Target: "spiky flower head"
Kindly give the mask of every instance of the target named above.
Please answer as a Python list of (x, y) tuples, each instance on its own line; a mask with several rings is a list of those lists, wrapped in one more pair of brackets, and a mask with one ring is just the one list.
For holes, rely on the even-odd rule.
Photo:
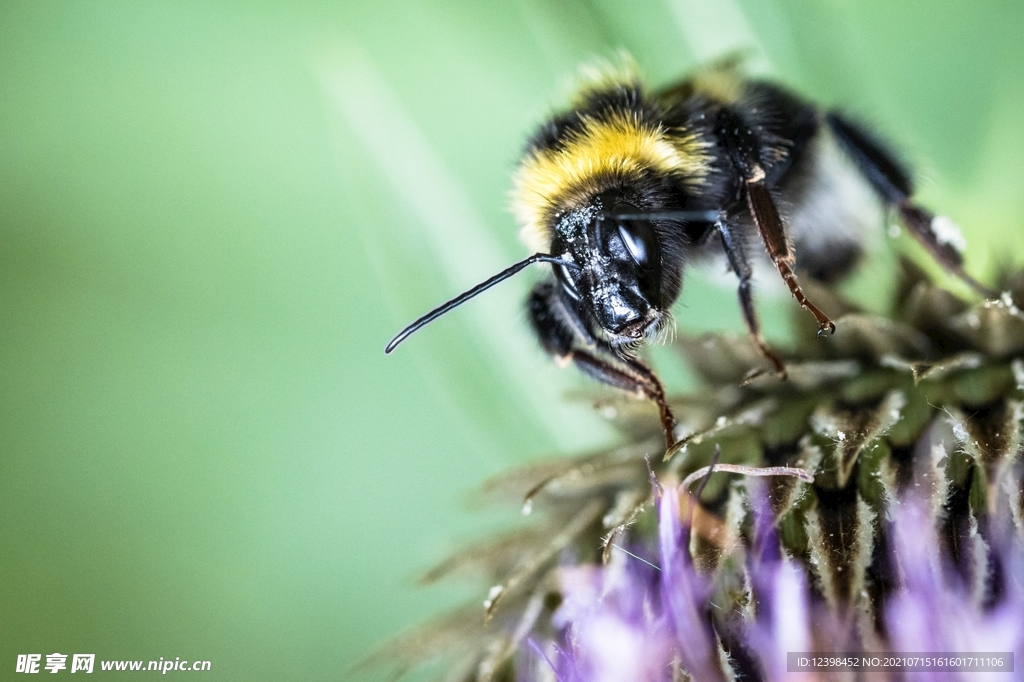
[[(466, 549), (427, 574), (426, 583), (451, 575), (480, 574), (491, 586), (483, 606), (472, 605), (405, 636), (380, 652), (377, 660), (411, 663), (444, 651), (446, 680), (555, 680), (562, 682), (649, 680), (803, 680), (848, 679), (833, 671), (789, 672), (787, 653), (1009, 652), (1024, 667), (1024, 315), (1013, 302), (1024, 300), (1024, 274), (1004, 278), (1001, 300), (969, 303), (938, 287), (906, 262), (888, 314), (870, 314), (825, 290), (814, 294), (839, 315), (835, 337), (816, 342), (813, 330), (799, 330), (797, 346), (787, 356), (788, 381), (761, 370), (763, 362), (747, 340), (714, 334), (675, 342), (705, 385), (698, 394), (673, 398), (680, 442), (666, 454), (649, 405), (614, 395), (598, 401), (598, 408), (622, 429), (624, 446), (524, 467), (484, 484), (484, 498), (521, 504), (533, 524)], [(968, 671), (919, 674), (916, 679), (973, 680)], [(903, 679), (899, 672), (874, 672), (874, 680)]]

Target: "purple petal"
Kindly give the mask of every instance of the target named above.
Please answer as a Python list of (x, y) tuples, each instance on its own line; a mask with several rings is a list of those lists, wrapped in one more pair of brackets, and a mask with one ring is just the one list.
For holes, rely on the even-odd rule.
[(684, 667), (694, 679), (711, 681), (724, 679), (718, 664), (717, 639), (707, 612), (707, 605), (710, 586), (695, 570), (689, 556), (689, 528), (681, 526), (679, 518), (679, 491), (673, 488), (664, 491), (659, 504), (659, 534), (661, 557), (661, 581), (663, 606), (676, 640), (677, 651)]

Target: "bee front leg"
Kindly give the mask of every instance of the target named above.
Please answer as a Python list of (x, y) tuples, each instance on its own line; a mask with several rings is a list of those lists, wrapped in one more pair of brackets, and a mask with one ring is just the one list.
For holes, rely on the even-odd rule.
[[(675, 442), (674, 431), (675, 419), (667, 400), (662, 384), (653, 371), (636, 358), (618, 356), (609, 348), (603, 348), (601, 354), (579, 349), (573, 351), (571, 357), (574, 364), (587, 375), (604, 383), (645, 397), (657, 405), (667, 448), (671, 448)], [(625, 367), (616, 367), (616, 362), (621, 362)], [(616, 361), (611, 361), (609, 357), (614, 357)]]
[(781, 378), (786, 378), (786, 369), (782, 361), (767, 344), (761, 335), (759, 320), (754, 306), (751, 282), (753, 271), (741, 241), (733, 231), (724, 222), (719, 221), (716, 226), (729, 262), (732, 269), (739, 279), (738, 295), (742, 312), (751, 337), (763, 356), (770, 361)]
[(572, 299), (556, 282), (546, 281), (538, 284), (530, 294), (527, 305), (531, 323), (543, 348), (561, 364), (572, 363), (586, 375), (605, 384), (649, 399), (657, 405), (668, 448), (675, 443), (674, 433), (675, 419), (667, 402), (663, 386), (653, 371), (638, 359), (618, 352), (605, 342), (594, 337), (583, 320), (579, 302)]

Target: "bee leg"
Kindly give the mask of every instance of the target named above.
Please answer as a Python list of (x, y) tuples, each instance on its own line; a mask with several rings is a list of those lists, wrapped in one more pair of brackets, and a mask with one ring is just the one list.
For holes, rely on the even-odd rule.
[(761, 335), (759, 322), (753, 300), (753, 293), (751, 285), (752, 269), (741, 242), (729, 227), (723, 222), (719, 221), (716, 226), (729, 262), (732, 269), (739, 279), (738, 295), (742, 312), (751, 337), (763, 356), (770, 361), (781, 378), (786, 379), (786, 369), (782, 361), (767, 344)]
[(671, 448), (675, 442), (674, 431), (675, 419), (667, 400), (662, 384), (655, 374), (638, 359), (620, 356), (607, 349), (623, 366), (618, 368), (610, 361), (591, 351), (578, 349), (572, 352), (572, 361), (582, 371), (589, 376), (609, 385), (646, 397), (657, 405), (667, 448)]
[(667, 401), (665, 392), (661, 382), (653, 371), (637, 358), (619, 355), (619, 359), (625, 363), (635, 372), (642, 377), (647, 385), (644, 390), (650, 400), (655, 402), (659, 410), (659, 414), (666, 441), (667, 448), (671, 449), (675, 442), (674, 431), (676, 421)]
[(745, 193), (748, 210), (761, 235), (769, 256), (798, 303), (814, 315), (819, 325), (818, 336), (835, 333), (835, 326), (829, 318), (807, 298), (799, 285), (794, 270), (795, 256), (780, 215), (766, 183), (766, 176), (761, 160), (766, 151), (771, 151), (771, 146), (754, 132), (755, 128), (734, 111), (724, 108), (718, 114), (716, 122), (716, 133), (726, 149), (734, 169), (743, 182), (741, 186)]
[(834, 136), (865, 178), (885, 203), (896, 209), (903, 225), (943, 268), (960, 279), (980, 295), (987, 298), (995, 298), (998, 294), (973, 278), (963, 269), (963, 238), (955, 224), (946, 217), (936, 215), (913, 202), (913, 185), (908, 173), (889, 151), (869, 133), (835, 113), (828, 113), (825, 119)]
[(661, 382), (651, 370), (638, 359), (618, 353), (612, 348), (592, 335), (583, 321), (578, 302), (567, 296), (556, 282), (546, 281), (538, 284), (529, 296), (527, 304), (530, 320), (543, 348), (561, 364), (571, 362), (588, 376), (610, 386), (650, 399), (658, 406), (662, 426), (668, 447), (674, 443), (673, 431), (675, 420), (667, 401)]
[(756, 165), (746, 183), (746, 196), (749, 211), (761, 235), (769, 255), (791, 292), (800, 304), (815, 316), (819, 325), (818, 336), (835, 333), (835, 324), (806, 297), (799, 285), (793, 268), (795, 256), (787, 238), (781, 217), (768, 189), (764, 182), (764, 171)]

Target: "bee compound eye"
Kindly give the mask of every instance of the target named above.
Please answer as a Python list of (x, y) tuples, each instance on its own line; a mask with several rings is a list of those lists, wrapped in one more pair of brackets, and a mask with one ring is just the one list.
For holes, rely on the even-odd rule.
[(658, 266), (660, 262), (660, 249), (656, 233), (648, 221), (638, 220), (619, 220), (617, 224), (619, 236), (636, 265), (645, 270), (650, 270)]

